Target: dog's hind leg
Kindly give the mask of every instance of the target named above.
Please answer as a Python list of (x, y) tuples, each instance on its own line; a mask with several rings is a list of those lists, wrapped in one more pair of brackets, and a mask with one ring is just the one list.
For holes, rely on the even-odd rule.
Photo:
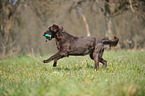
[(102, 58), (104, 50), (104, 49), (103, 45), (101, 49), (100, 47), (99, 58), (99, 62), (101, 62), (104, 66), (104, 70), (107, 66), (107, 61)]
[(102, 58), (101, 58), (100, 62), (104, 65), (104, 69), (108, 68), (107, 67), (107, 61)]
[(95, 65), (95, 70), (96, 72), (99, 68), (99, 63), (98, 52), (95, 51), (90, 53), (90, 57), (93, 61), (94, 59)]
[(93, 60), (94, 60), (93, 56), (94, 50), (92, 50), (89, 54), (90, 58)]
[(95, 47), (93, 54), (91, 52), (90, 57), (94, 60), (95, 64), (95, 66), (96, 72), (99, 68), (99, 62), (103, 61), (102, 62), (104, 63), (102, 64), (106, 64), (103, 62), (106, 62), (102, 60), (102, 57), (104, 51), (104, 47), (102, 43), (98, 43)]
[(99, 68), (99, 60), (98, 55), (97, 53), (94, 57), (95, 66), (95, 70), (96, 72)]

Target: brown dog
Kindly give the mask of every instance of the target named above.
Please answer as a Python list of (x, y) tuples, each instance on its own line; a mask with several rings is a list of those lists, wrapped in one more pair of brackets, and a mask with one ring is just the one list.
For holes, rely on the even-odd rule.
[(94, 60), (95, 64), (95, 66), (96, 72), (99, 68), (99, 62), (101, 62), (104, 66), (105, 69), (107, 66), (107, 61), (102, 58), (102, 57), (104, 50), (104, 44), (110, 45), (112, 48), (112, 46), (116, 46), (119, 40), (118, 38), (114, 36), (114, 39), (110, 40), (98, 39), (100, 38), (94, 37), (78, 37), (68, 34), (65, 30), (64, 32), (63, 27), (57, 24), (52, 24), (54, 25), (50, 26), (46, 32), (44, 32), (43, 36), (45, 36), (47, 34), (51, 35), (49, 36), (51, 37), (47, 39), (50, 40), (54, 38), (55, 38), (56, 44), (59, 51), (54, 55), (49, 58), (50, 59), (44, 60), (42, 61), (45, 63), (47, 63), (51, 61), (54, 61), (53, 67), (55, 67), (57, 64), (57, 60), (61, 59), (59, 58), (68, 57), (70, 55), (81, 56), (89, 54), (91, 59)]

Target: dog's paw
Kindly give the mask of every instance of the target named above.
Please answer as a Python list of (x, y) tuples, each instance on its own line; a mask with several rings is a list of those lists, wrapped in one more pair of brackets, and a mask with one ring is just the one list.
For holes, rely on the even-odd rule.
[(54, 64), (53, 63), (53, 67), (56, 67), (58, 65)]
[(47, 60), (43, 60), (43, 63), (47, 63)]

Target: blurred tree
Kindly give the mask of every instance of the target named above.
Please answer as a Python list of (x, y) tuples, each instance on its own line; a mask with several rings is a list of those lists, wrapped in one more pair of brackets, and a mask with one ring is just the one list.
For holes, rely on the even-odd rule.
[[(4, 55), (11, 53), (9, 52), (14, 52), (16, 47), (16, 43), (19, 43), (22, 52), (30, 52), (34, 47), (34, 53), (38, 50), (43, 53), (46, 53), (46, 49), (48, 53), (48, 47), (52, 50), (56, 51), (54, 42), (46, 44), (42, 42), (44, 38), (42, 37), (40, 32), (45, 31), (50, 24), (55, 23), (62, 24), (69, 33), (79, 36), (85, 36), (87, 31), (87, 36), (91, 35), (101, 37), (105, 36), (109, 38), (114, 34), (120, 37), (120, 44), (122, 48), (127, 48), (136, 46), (137, 49), (140, 44), (142, 48), (144, 43), (144, 34), (143, 33), (145, 29), (144, 27), (145, 23), (144, 24), (145, 18), (145, 0), (34, 0), (0, 0), (0, 52)], [(42, 44), (43, 46), (39, 45)]]
[[(49, 25), (52, 23), (56, 22), (60, 24), (69, 25), (70, 25), (70, 22), (76, 22), (82, 24), (81, 20), (83, 20), (83, 22), (85, 25), (87, 36), (90, 36), (90, 30), (92, 33), (92, 25), (97, 27), (99, 23), (99, 22), (94, 25), (93, 24), (95, 23), (90, 21), (93, 19), (95, 20), (96, 18), (92, 16), (92, 18), (90, 13), (94, 14), (98, 14), (96, 15), (98, 18), (98, 15), (101, 16), (100, 14), (102, 14), (104, 16), (104, 20), (99, 20), (102, 22), (106, 21), (105, 22), (106, 26), (100, 27), (101, 32), (108, 38), (110, 38), (113, 36), (111, 35), (119, 34), (121, 35), (121, 39), (125, 39), (125, 41), (123, 42), (129, 42), (130, 45), (130, 43), (133, 39), (137, 32), (136, 31), (140, 31), (140, 28), (138, 27), (138, 30), (135, 31), (135, 30), (131, 32), (136, 32), (130, 35), (129, 35), (132, 29), (131, 28), (132, 26), (141, 26), (139, 25), (141, 21), (142, 20), (137, 20), (135, 21), (139, 23), (137, 24), (131, 24), (133, 23), (128, 21), (124, 21), (125, 19), (128, 20), (132, 20), (133, 18), (134, 17), (130, 17), (130, 19), (127, 19), (129, 16), (125, 18), (124, 17), (129, 14), (133, 14), (133, 16), (138, 16), (135, 18), (143, 18), (141, 19), (145, 20), (145, 10), (144, 5), (145, 7), (145, 1), (141, 0), (34, 0), (36, 1), (30, 0), (24, 0), (28, 7), (30, 7), (36, 14), (40, 20), (41, 22), (42, 20), (43, 24), (39, 22), (40, 26), (44, 25)], [(121, 29), (120, 27), (119, 29), (115, 31), (119, 33), (113, 33), (114, 27), (117, 25), (113, 24), (113, 22), (114, 18), (118, 18), (119, 17), (124, 15), (122, 14), (126, 14), (125, 16), (121, 18), (117, 21), (119, 21), (118, 27), (119, 26), (122, 24), (125, 26), (128, 26), (123, 22), (127, 22), (131, 25), (127, 27), (129, 28), (124, 28), (124, 30), (120, 31)], [(84, 31), (82, 27), (78, 24), (79, 25), (77, 28), (74, 24), (73, 26), (68, 26), (70, 27), (74, 30), (72, 31), (75, 32), (78, 34), (80, 34), (76, 32), (83, 32)], [(75, 14), (78, 18), (75, 18), (74, 13), (73, 15), (74, 11), (76, 14)], [(120, 20), (122, 20), (122, 18), (124, 18), (122, 23)], [(102, 31), (103, 30), (101, 28), (107, 29)], [(82, 18), (80, 20), (79, 16), (80, 17)], [(72, 19), (67, 19), (67, 18), (71, 18)], [(130, 36), (129, 39), (127, 36)], [(124, 45), (128, 46), (127, 45), (128, 43)], [(46, 24), (46, 22), (50, 22), (48, 23)], [(123, 35), (127, 35), (125, 36), (127, 37), (123, 36)], [(82, 35), (84, 33), (81, 33), (81, 34)], [(75, 26), (75, 28), (73, 28), (74, 26)], [(98, 32), (97, 32), (98, 34), (100, 33)], [(132, 46), (134, 45), (132, 44), (131, 44)], [(137, 45), (139, 44), (134, 44)]]
[(11, 52), (14, 51), (15, 37), (15, 35), (16, 37), (15, 32), (12, 31), (13, 27), (12, 29), (13, 24), (12, 20), (16, 17), (17, 19), (16, 9), (17, 11), (19, 4), (20, 6), (21, 0), (0, 0), (0, 47), (1, 45), (0, 49), (0, 53), (2, 53), (5, 58), (5, 55), (9, 53), (11, 50)]
[[(20, 34), (23, 40), (19, 40), (21, 41), (19, 43), (22, 48), (20, 49), (24, 52), (28, 51), (27, 52), (27, 53), (31, 52), (31, 48), (32, 49), (37, 53), (39, 51), (43, 53), (49, 52), (48, 51), (47, 47), (48, 48), (54, 51), (54, 50), (56, 51), (55, 47), (55, 43), (53, 41), (46, 44), (44, 41), (43, 43), (44, 39), (42, 35), (41, 36), (42, 32), (43, 32), (47, 30), (49, 24), (50, 26), (53, 23), (63, 24), (65, 22), (63, 22), (64, 20), (67, 21), (65, 17), (65, 15), (67, 16), (64, 11), (68, 9), (63, 7), (68, 7), (66, 6), (70, 3), (65, 3), (69, 1), (67, 0), (32, 0), (24, 0), (23, 8), (20, 10), (22, 17), (23, 24), (24, 28), (22, 29), (21, 30)], [(40, 45), (41, 43), (42, 45), (42, 46)]]
[(133, 13), (142, 17), (145, 19), (145, 1), (143, 0), (73, 0), (72, 6), (71, 6), (69, 10), (70, 10), (70, 12), (74, 9), (75, 9), (77, 14), (82, 12), (79, 10), (83, 10), (83, 5), (86, 5), (90, 7), (91, 11), (95, 12), (96, 13), (102, 13), (104, 15), (106, 22), (106, 31), (105, 33), (106, 37), (111, 38), (112, 34), (112, 18), (113, 18), (125, 12), (126, 11), (131, 10)]
[(34, 0), (36, 1), (30, 0), (25, 0), (25, 4), (32, 9), (41, 20), (45, 21), (50, 18), (54, 16), (53, 15), (55, 12), (56, 14), (58, 10), (54, 10), (58, 8), (59, 8), (61, 4), (65, 1), (67, 0)]

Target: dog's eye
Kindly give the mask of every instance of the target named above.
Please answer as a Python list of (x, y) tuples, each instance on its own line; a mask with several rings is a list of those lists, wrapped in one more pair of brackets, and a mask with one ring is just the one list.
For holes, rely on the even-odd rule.
[(48, 31), (51, 31), (51, 27), (50, 28), (49, 26)]

